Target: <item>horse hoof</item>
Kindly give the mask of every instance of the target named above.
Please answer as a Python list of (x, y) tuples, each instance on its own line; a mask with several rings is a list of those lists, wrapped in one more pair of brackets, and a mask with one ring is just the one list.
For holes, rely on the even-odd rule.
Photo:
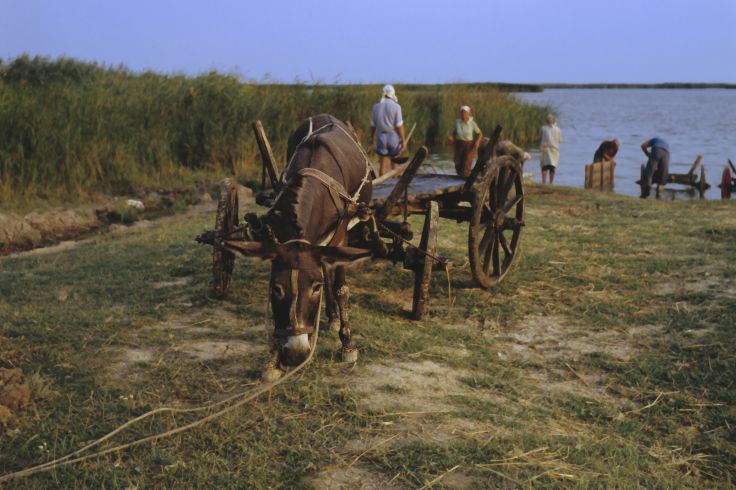
[(358, 349), (354, 347), (347, 349), (343, 348), (341, 351), (341, 358), (342, 362), (349, 363), (353, 363), (357, 362), (358, 356)]
[(340, 330), (340, 322), (338, 318), (334, 319), (329, 320), (328, 327), (329, 331), (334, 333), (338, 333)]
[(267, 383), (275, 381), (279, 379), (283, 374), (283, 370), (273, 367), (269, 366), (263, 370), (262, 375), (262, 381)]

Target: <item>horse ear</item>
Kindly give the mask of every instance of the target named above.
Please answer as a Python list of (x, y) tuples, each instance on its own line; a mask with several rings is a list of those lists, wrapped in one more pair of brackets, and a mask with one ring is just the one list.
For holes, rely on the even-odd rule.
[(231, 251), (238, 252), (244, 255), (256, 257), (266, 260), (271, 260), (275, 259), (278, 253), (276, 244), (251, 241), (241, 241), (227, 240), (222, 243), (224, 247)]
[(354, 265), (370, 258), (373, 254), (372, 250), (350, 247), (319, 247), (317, 252), (319, 256), (320, 261), (326, 264), (331, 265), (339, 266)]

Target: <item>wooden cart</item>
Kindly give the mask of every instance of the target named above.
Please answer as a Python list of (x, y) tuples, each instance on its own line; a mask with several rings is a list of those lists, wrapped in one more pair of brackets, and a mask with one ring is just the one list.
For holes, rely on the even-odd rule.
[[(423, 146), (403, 168), (398, 179), (375, 179), (371, 202), (362, 204), (363, 219), (349, 231), (350, 245), (371, 249), (375, 258), (400, 262), (415, 275), (412, 317), (419, 320), (426, 310), (432, 269), (449, 267), (450, 261), (437, 255), (437, 228), (439, 217), (468, 223), (468, 256), (473, 277), (480, 286), (487, 288), (499, 283), (508, 273), (519, 256), (521, 233), (524, 223), (524, 191), (522, 177), (522, 163), (512, 156), (495, 156), (495, 149), (501, 129), (497, 127), (492, 138), (481, 146), (476, 164), (468, 178), (442, 174), (417, 173), (428, 152)], [(220, 237), (248, 236), (248, 219), (241, 223), (238, 218), (237, 185), (226, 179), (219, 200), (214, 230), (208, 231), (218, 237), (213, 243), (220, 243)], [(254, 129), (264, 163), (264, 180), (267, 173), (274, 191), (258, 194), (257, 203), (268, 207), (281, 186), (271, 149), (260, 122), (255, 122)], [(234, 264), (234, 254), (215, 245), (213, 253), (214, 288), (216, 296), (223, 296), (227, 290)], [(411, 214), (423, 214), (425, 218), (418, 247), (410, 243), (413, 237), (407, 217)]]
[[(705, 170), (705, 166), (701, 164), (702, 156), (698, 155), (692, 165), (688, 173), (669, 173), (667, 181), (668, 184), (672, 183), (686, 186), (698, 191), (700, 199), (704, 199), (706, 190), (710, 188), (710, 184), (706, 183)], [(649, 192), (647, 188), (648, 183), (645, 181), (644, 176), (646, 165), (642, 164), (640, 178), (636, 183), (641, 186), (642, 195)], [(700, 178), (699, 181), (695, 172), (700, 166)]]

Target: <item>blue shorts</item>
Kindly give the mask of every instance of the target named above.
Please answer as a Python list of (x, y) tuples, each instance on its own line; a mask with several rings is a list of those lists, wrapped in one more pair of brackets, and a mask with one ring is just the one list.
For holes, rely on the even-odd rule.
[(398, 154), (400, 150), (400, 139), (398, 133), (394, 132), (380, 132), (377, 137), (376, 150), (377, 154), (381, 156), (394, 156)]

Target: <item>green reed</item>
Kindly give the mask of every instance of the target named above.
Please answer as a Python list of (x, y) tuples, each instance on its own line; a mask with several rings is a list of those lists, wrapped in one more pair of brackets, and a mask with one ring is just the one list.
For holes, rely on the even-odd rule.
[[(195, 77), (148, 72), (135, 74), (124, 68), (109, 68), (64, 58), (53, 60), (23, 56), (0, 65), (0, 205), (40, 199), (76, 200), (98, 193), (124, 193), (147, 187), (169, 185), (206, 175), (229, 173), (253, 178), (260, 173), (256, 147), (250, 124), (258, 118), (263, 122), (279, 160), (284, 160), (286, 140), (299, 121), (313, 114), (327, 112), (352, 123), (362, 140), (367, 140), (371, 107), (380, 97), (380, 85), (288, 85), (245, 83), (236, 76), (212, 72)], [(470, 104), (482, 129), (489, 135), (496, 123), (504, 126), (504, 136), (523, 146), (532, 145), (547, 109), (527, 104), (489, 84), (396, 86), (407, 126), (418, 123), (412, 142), (440, 150), (462, 104)]]

